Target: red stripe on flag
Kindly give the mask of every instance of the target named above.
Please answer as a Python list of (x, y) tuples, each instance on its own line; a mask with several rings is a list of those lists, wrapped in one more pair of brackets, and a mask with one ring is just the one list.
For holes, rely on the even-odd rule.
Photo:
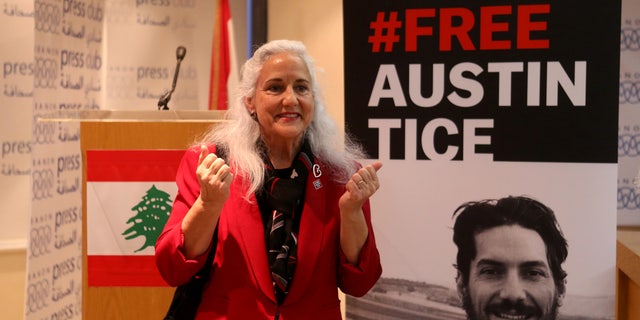
[(168, 285), (161, 276), (155, 264), (155, 257), (139, 255), (133, 256), (94, 256), (92, 255), (87, 257), (88, 261), (88, 287), (132, 286), (161, 287)]
[(186, 150), (86, 150), (87, 181), (95, 182), (102, 181), (127, 181), (134, 182), (175, 181), (178, 165)]

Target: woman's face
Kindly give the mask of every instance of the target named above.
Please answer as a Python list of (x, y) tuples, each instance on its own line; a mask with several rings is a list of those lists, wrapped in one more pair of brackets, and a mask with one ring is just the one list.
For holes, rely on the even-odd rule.
[(246, 103), (250, 112), (255, 112), (259, 123), (261, 127), (264, 140), (269, 144), (288, 143), (298, 143), (313, 119), (314, 109), (314, 98), (311, 89), (311, 79), (309, 71), (304, 62), (298, 55), (287, 52), (272, 55), (264, 64), (257, 80), (255, 93), (253, 97), (247, 98)]

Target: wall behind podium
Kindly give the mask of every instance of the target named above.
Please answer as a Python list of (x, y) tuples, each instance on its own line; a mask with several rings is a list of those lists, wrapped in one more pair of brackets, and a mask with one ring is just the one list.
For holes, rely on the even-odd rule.
[(0, 109), (3, 115), (0, 119), (0, 142), (1, 146), (0, 163), (0, 229), (0, 283), (4, 284), (0, 292), (0, 298), (6, 311), (6, 319), (22, 319), (24, 304), (27, 232), (29, 222), (30, 194), (31, 133), (33, 86), (33, 58), (34, 36), (33, 1), (21, 0), (6, 4), (0, 12), (0, 29), (13, 31), (0, 33), (0, 57), (3, 67), (3, 75), (0, 79)]

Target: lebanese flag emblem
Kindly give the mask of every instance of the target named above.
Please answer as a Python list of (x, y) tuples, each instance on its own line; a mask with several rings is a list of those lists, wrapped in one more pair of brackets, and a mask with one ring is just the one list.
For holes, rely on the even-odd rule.
[(87, 235), (87, 252), (88, 286), (93, 287), (118, 286), (168, 286), (157, 270), (154, 257), (156, 240), (168, 219), (177, 190), (175, 179), (178, 166), (185, 150), (87, 150), (86, 155)]

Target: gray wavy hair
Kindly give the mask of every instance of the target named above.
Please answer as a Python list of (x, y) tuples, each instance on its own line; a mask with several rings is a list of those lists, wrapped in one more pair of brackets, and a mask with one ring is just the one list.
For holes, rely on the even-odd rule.
[(251, 184), (246, 195), (247, 198), (262, 187), (264, 176), (265, 167), (261, 157), (260, 141), (261, 136), (259, 123), (252, 118), (245, 103), (246, 98), (254, 96), (258, 77), (265, 62), (273, 55), (284, 52), (288, 52), (298, 55), (305, 62), (311, 77), (311, 89), (313, 94), (315, 107), (313, 119), (306, 133), (312, 152), (319, 162), (323, 163), (334, 181), (341, 183), (346, 183), (357, 169), (357, 159), (364, 159), (364, 153), (360, 145), (354, 142), (347, 133), (342, 135), (333, 119), (327, 114), (325, 101), (318, 83), (313, 60), (308, 54), (305, 45), (299, 41), (285, 40), (275, 40), (267, 43), (258, 48), (250, 59), (246, 61), (241, 70), (240, 83), (229, 104), (229, 108), (225, 115), (226, 121), (214, 126), (207, 132), (199, 143), (211, 143), (226, 146), (228, 154), (228, 165), (238, 174), (247, 175)]

